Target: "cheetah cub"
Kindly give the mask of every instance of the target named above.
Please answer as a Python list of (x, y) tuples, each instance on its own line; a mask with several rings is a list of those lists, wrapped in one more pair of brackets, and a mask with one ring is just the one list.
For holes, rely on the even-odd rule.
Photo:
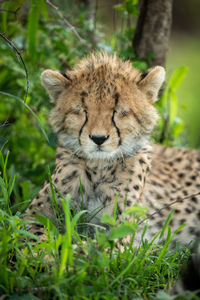
[[(149, 207), (149, 215), (157, 211), (157, 214), (149, 218), (149, 238), (163, 225), (171, 207), (171, 203), (176, 199), (198, 191), (200, 184), (199, 174), (200, 164), (200, 154), (195, 151), (179, 150), (175, 148), (164, 148), (157, 146), (152, 149), (149, 139), (158, 118), (157, 112), (153, 104), (157, 99), (158, 93), (165, 77), (164, 68), (157, 66), (143, 73), (133, 68), (130, 62), (125, 62), (115, 56), (110, 56), (104, 53), (91, 54), (91, 55), (84, 59), (72, 70), (62, 73), (50, 70), (44, 71), (41, 76), (42, 83), (46, 89), (54, 106), (50, 115), (50, 120), (52, 127), (58, 138), (55, 170), (52, 179), (53, 183), (62, 195), (71, 194), (72, 202), (77, 209), (81, 209), (81, 203), (88, 212), (99, 211), (90, 222), (99, 223), (102, 215), (107, 214), (112, 215), (115, 198), (118, 194), (118, 216), (124, 211), (124, 200), (126, 195), (126, 204), (129, 208), (136, 203)], [(198, 197), (193, 197), (175, 205), (175, 215), (174, 226), (179, 226), (180, 223), (188, 221), (188, 227), (181, 236), (181, 240), (186, 242), (199, 232), (200, 205)], [(46, 184), (27, 210), (27, 214), (44, 214), (50, 218), (55, 218), (51, 206), (49, 184)], [(43, 228), (36, 224), (32, 224), (30, 230), (44, 239)], [(80, 181), (81, 180), (84, 197), (81, 200)], [(151, 152), (153, 152), (153, 163), (151, 168)]]

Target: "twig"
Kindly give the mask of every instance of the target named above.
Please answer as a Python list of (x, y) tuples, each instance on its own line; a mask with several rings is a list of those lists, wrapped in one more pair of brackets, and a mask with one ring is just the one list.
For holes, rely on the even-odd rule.
[(2, 123), (0, 123), (0, 128), (5, 126), (9, 125), (8, 119), (7, 119)]
[(26, 81), (27, 85), (25, 98), (24, 102), (25, 100), (25, 103), (28, 95), (29, 85), (29, 81), (28, 72), (26, 66), (22, 57), (19, 50), (16, 47), (13, 42), (8, 39), (3, 33), (0, 33), (0, 35), (10, 46), (14, 51), (16, 55), (17, 58), (21, 58), (20, 59), (23, 65), (25, 71), (26, 77)]
[(151, 214), (143, 220), (137, 224), (139, 225), (146, 221), (146, 220), (150, 219), (155, 215), (161, 213), (159, 212), (163, 210), (167, 208), (165, 207), (169, 207), (176, 203), (181, 202), (185, 200), (195, 196), (200, 195), (200, 192), (197, 193), (193, 194), (192, 194), (180, 199), (177, 199), (169, 204), (170, 205), (166, 205), (161, 208), (155, 212)]
[(73, 33), (79, 40), (84, 46), (88, 46), (85, 40), (81, 38), (81, 37), (77, 31), (76, 30), (74, 26), (63, 16), (58, 7), (53, 4), (53, 3), (48, 0), (46, 0), (46, 3), (50, 6), (55, 10), (56, 10), (57, 14), (69, 28)]

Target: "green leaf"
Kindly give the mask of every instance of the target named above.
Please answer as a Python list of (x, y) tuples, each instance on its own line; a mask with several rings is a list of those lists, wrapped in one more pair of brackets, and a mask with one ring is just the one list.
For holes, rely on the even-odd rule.
[(159, 103), (161, 106), (162, 110), (165, 110), (167, 107), (169, 95), (169, 89), (168, 84), (167, 86), (162, 94), (162, 95), (160, 99)]
[(4, 180), (3, 181), (2, 177), (0, 177), (0, 185), (3, 196), (6, 203), (7, 205), (8, 198), (8, 194), (6, 186)]
[(134, 204), (133, 206), (127, 209), (123, 212), (123, 215), (132, 214), (134, 214), (139, 217), (143, 217), (144, 219), (145, 215), (146, 217), (147, 207), (142, 207), (137, 204)]
[(107, 237), (105, 233), (103, 232), (101, 232), (97, 231), (96, 236), (97, 242), (99, 246), (104, 247), (108, 247), (109, 245)]
[(172, 236), (172, 240), (185, 226), (185, 224), (183, 224), (179, 226), (173, 234)]
[(101, 223), (102, 223), (113, 226), (116, 224), (115, 218), (112, 217), (107, 214), (103, 215), (101, 219)]
[(59, 272), (58, 277), (61, 278), (64, 272), (66, 265), (67, 261), (71, 267), (73, 265), (73, 261), (72, 242), (71, 221), (70, 204), (70, 196), (68, 193), (65, 200), (63, 199), (61, 199), (61, 203), (63, 207), (63, 209), (65, 216), (65, 224), (66, 230), (65, 234), (63, 238), (64, 239), (63, 242), (61, 252), (61, 259), (59, 268)]
[(173, 216), (174, 212), (173, 208), (172, 210), (169, 214), (162, 229), (161, 233), (159, 238), (162, 238), (163, 237), (166, 230)]
[(26, 201), (26, 199), (29, 199), (29, 192), (30, 186), (30, 182), (28, 180), (23, 182), (22, 181), (21, 186), (22, 190), (23, 200)]
[(28, 53), (30, 57), (31, 57), (33, 61), (36, 59), (37, 49), (37, 35), (39, 19), (39, 5), (37, 5), (38, 0), (32, 0), (30, 3), (30, 8), (28, 16), (27, 36), (28, 46)]
[(40, 12), (44, 18), (46, 22), (47, 20), (48, 22), (48, 17), (47, 4), (45, 0), (40, 0), (38, 3)]
[[(166, 237), (165, 243), (159, 255), (157, 261), (156, 259), (156, 263), (158, 266), (163, 257), (167, 252), (167, 250), (168, 246), (172, 239), (171, 230), (171, 228), (169, 227), (165, 227), (168, 228), (167, 239)], [(170, 217), (168, 217), (167, 222), (169, 218)], [(165, 232), (165, 229), (164, 230)], [(162, 235), (162, 232), (161, 233)]]
[(8, 195), (10, 198), (10, 196), (12, 192), (14, 187), (15, 181), (16, 176), (15, 175), (11, 177), (8, 184)]
[(6, 167), (7, 168), (8, 157), (9, 155), (9, 150), (6, 154), (6, 156), (3, 167), (3, 178), (5, 182), (5, 183), (7, 187), (8, 182), (7, 173)]
[(133, 229), (131, 227), (124, 224), (121, 224), (117, 227), (112, 228), (111, 232), (109, 233), (108, 238), (110, 240), (112, 240), (125, 237), (130, 234), (133, 233)]
[[(7, 31), (7, 19), (8, 13), (7, 11), (3, 11), (5, 12), (1, 13), (2, 27), (2, 31), (5, 32)], [(9, 8), (9, 2), (6, 2), (2, 4), (2, 9), (8, 10)]]
[(184, 126), (184, 123), (180, 118), (176, 117), (173, 124), (172, 129), (173, 138), (174, 137), (178, 137), (182, 131)]
[(142, 71), (145, 71), (148, 67), (147, 63), (143, 61), (140, 61), (135, 59), (133, 63), (132, 63), (134, 67)]
[(113, 215), (114, 220), (118, 219), (117, 218), (117, 213), (118, 203), (119, 195), (116, 195), (115, 198), (114, 202)]
[(176, 90), (179, 86), (185, 77), (188, 71), (188, 68), (185, 66), (181, 66), (183, 67), (178, 68), (173, 74), (169, 82), (169, 87), (174, 90)]
[(177, 98), (174, 90), (172, 89), (171, 88), (169, 92), (170, 100), (170, 109), (169, 113), (170, 121), (170, 126), (173, 123), (175, 118), (177, 114), (178, 107)]
[(87, 210), (83, 210), (79, 212), (73, 217), (73, 218), (71, 222), (72, 227), (75, 228), (76, 225), (79, 219), (86, 213), (87, 213)]

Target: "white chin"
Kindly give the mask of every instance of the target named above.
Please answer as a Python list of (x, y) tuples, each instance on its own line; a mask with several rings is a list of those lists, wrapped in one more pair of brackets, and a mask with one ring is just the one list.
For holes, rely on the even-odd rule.
[(85, 154), (88, 159), (95, 159), (110, 160), (110, 161), (114, 160), (118, 158), (124, 158), (124, 156), (130, 156), (135, 155), (136, 151), (144, 147), (151, 149), (149, 142), (148, 137), (144, 137), (143, 139), (135, 139), (133, 138), (129, 139), (125, 139), (123, 143), (118, 148), (114, 150), (110, 149), (106, 151), (98, 151), (98, 149), (84, 149)]
[(87, 158), (92, 160), (93, 159), (111, 160), (115, 159), (116, 157), (116, 153), (117, 151), (110, 152), (100, 151), (96, 150), (96, 151), (88, 153), (88, 151), (86, 154)]

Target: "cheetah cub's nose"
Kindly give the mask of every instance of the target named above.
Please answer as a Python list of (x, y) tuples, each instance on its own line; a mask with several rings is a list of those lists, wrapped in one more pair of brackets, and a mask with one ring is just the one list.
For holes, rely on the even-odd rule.
[(109, 138), (109, 135), (105, 136), (106, 135), (89, 135), (90, 139), (96, 144), (100, 146), (101, 145)]

